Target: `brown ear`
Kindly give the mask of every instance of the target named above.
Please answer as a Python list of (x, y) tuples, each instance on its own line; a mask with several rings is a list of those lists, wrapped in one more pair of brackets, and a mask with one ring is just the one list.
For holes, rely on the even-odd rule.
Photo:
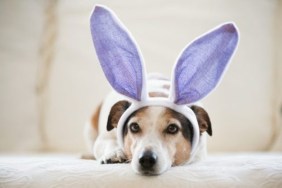
[(202, 133), (206, 131), (211, 137), (212, 135), (212, 128), (210, 119), (208, 113), (201, 107), (197, 106), (193, 105), (195, 106), (191, 106), (191, 108), (195, 114), (197, 118), (198, 123), (199, 125), (200, 133)]
[(120, 101), (116, 103), (115, 103), (111, 109), (110, 113), (108, 117), (107, 128), (108, 131), (110, 131), (114, 128), (116, 128), (119, 120), (122, 115), (130, 105), (131, 104), (127, 101), (123, 100), (124, 101)]

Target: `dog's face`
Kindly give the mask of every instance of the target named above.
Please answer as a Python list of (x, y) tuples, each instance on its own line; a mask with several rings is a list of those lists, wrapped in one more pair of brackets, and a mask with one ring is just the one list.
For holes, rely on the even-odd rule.
[(193, 131), (191, 123), (182, 115), (165, 107), (156, 106), (152, 107), (145, 107), (135, 112), (128, 120), (124, 128), (124, 146), (126, 155), (132, 159), (132, 166), (135, 171), (144, 174), (157, 174), (161, 173), (173, 165), (178, 165), (188, 160), (190, 155), (191, 147), (191, 142), (193, 135)]
[[(193, 137), (193, 130), (191, 122), (183, 115), (169, 108), (158, 106), (150, 106), (148, 107), (143, 107), (132, 114), (127, 120), (124, 126), (123, 134), (124, 138), (124, 151), (127, 157), (131, 162), (133, 169), (138, 173), (148, 175), (154, 175), (161, 174), (171, 166), (183, 164), (189, 160), (190, 156)], [(108, 130), (109, 130), (115, 127), (121, 115), (131, 105), (126, 101), (120, 101), (113, 106), (109, 117)], [(204, 109), (193, 105), (191, 108), (195, 113), (200, 127), (200, 133), (206, 131), (211, 135), (212, 133), (210, 120)]]

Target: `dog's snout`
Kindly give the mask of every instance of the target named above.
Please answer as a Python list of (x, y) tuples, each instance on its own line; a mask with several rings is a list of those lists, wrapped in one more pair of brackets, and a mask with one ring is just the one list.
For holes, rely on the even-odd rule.
[(157, 160), (157, 155), (155, 154), (151, 151), (145, 151), (139, 158), (139, 162), (142, 167), (147, 170), (152, 169), (155, 164), (156, 164)]

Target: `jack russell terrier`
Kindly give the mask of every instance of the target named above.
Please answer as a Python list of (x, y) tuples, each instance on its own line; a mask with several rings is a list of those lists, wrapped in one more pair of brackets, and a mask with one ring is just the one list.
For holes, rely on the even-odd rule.
[(159, 74), (147, 74), (144, 62), (138, 47), (130, 33), (113, 12), (104, 6), (96, 5), (93, 11), (90, 20), (91, 33), (97, 56), (107, 79), (114, 90), (109, 94), (98, 108), (85, 128), (85, 136), (93, 156), (103, 164), (130, 162), (134, 171), (143, 175), (157, 175), (163, 173), (172, 166), (190, 163), (203, 159), (206, 155), (206, 133), (212, 135), (211, 122), (208, 113), (197, 103), (209, 94), (218, 84), (229, 63), (238, 43), (238, 32), (236, 26), (232, 23), (226, 23), (201, 36), (185, 47), (177, 59), (173, 69), (171, 79), (167, 79)]

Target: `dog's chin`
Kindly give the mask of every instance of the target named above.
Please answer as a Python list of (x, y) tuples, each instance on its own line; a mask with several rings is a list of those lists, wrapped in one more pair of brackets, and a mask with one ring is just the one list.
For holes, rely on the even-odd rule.
[(156, 176), (162, 174), (159, 172), (157, 172), (153, 170), (139, 170), (137, 173), (141, 175), (148, 176)]
[(140, 175), (149, 176), (155, 176), (160, 175), (162, 174), (170, 168), (170, 166), (166, 166), (164, 165), (160, 168), (156, 167), (152, 169), (148, 170), (149, 169), (144, 169), (139, 165), (134, 165), (132, 162), (132, 167), (134, 171), (135, 172)]

